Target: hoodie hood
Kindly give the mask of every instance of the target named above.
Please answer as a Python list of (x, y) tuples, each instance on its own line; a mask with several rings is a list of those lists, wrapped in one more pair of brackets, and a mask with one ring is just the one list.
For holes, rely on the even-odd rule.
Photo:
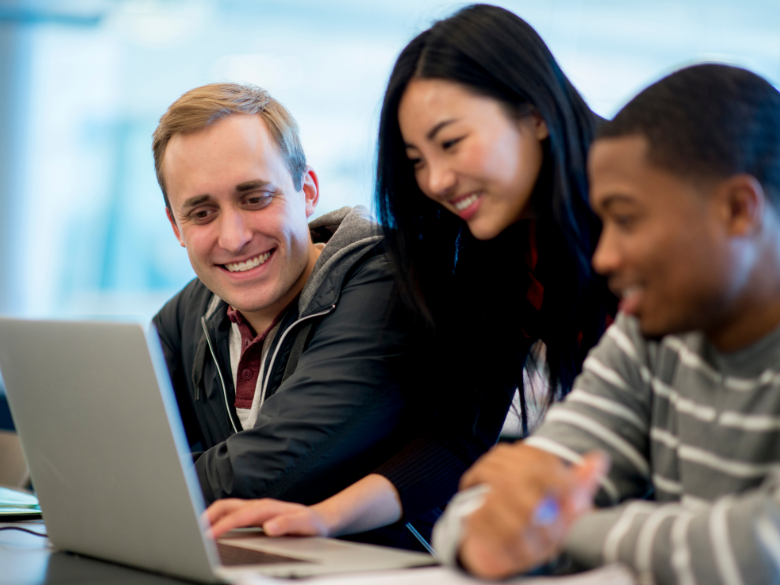
[(298, 306), (299, 317), (320, 311), (336, 302), (341, 291), (341, 283), (348, 272), (364, 255), (372, 250), (382, 239), (379, 228), (366, 208), (361, 206), (343, 208), (326, 214), (310, 222), (309, 227), (314, 243), (326, 243), (300, 295)]

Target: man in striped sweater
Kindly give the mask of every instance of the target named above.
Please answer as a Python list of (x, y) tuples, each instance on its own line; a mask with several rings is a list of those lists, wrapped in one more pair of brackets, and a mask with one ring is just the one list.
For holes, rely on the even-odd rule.
[(461, 492), (438, 527), (434, 542), (443, 558), (482, 576), (499, 577), (532, 569), (566, 552), (580, 568), (618, 561), (632, 567), (641, 583), (712, 584), (760, 584), (780, 581), (780, 93), (765, 80), (743, 69), (719, 65), (700, 65), (680, 70), (643, 91), (603, 128), (589, 155), (590, 201), (605, 225), (592, 263), (622, 298), (619, 317), (587, 359), (569, 397), (551, 409), (540, 429), (525, 442), (492, 450), (463, 477)]

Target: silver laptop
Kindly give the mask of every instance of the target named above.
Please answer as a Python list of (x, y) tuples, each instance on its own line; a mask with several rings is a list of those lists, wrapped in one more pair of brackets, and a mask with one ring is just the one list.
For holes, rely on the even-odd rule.
[(157, 335), (137, 325), (111, 323), (39, 321), (0, 318), (0, 366), (10, 406), (52, 543), (58, 548), (136, 567), (204, 582), (228, 581), (257, 572), (271, 576), (298, 577), (346, 571), (373, 570), (436, 564), (431, 555), (323, 538), (267, 538), (255, 533), (231, 533), (216, 543), (205, 536), (201, 516), (205, 507)]

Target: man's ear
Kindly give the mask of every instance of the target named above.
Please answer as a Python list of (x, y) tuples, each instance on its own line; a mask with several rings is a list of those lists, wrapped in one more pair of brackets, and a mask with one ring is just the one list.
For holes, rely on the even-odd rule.
[(767, 202), (765, 193), (761, 184), (756, 178), (748, 174), (737, 174), (723, 181), (717, 188), (721, 200), (723, 213), (727, 222), (727, 228), (729, 233), (734, 236), (749, 236), (760, 231), (764, 221), (764, 213)]
[(175, 235), (177, 239), (182, 247), (186, 247), (183, 239), (182, 239), (180, 231), (171, 212), (170, 208), (166, 207), (165, 212), (166, 210), (166, 215), (173, 229)]
[(302, 189), (305, 199), (306, 218), (310, 217), (314, 212), (319, 199), (319, 187), (318, 178), (313, 168), (307, 165), (303, 178)]

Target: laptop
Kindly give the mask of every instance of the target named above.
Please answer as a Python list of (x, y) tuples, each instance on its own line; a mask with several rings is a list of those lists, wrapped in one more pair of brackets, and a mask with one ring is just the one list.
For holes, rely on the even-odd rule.
[(258, 573), (278, 577), (303, 577), (328, 573), (387, 569), (437, 564), (431, 555), (333, 539), (304, 537), (267, 538), (257, 531), (230, 533), (216, 543), (204, 534), (202, 515), (204, 504), (157, 334), (153, 329), (146, 332), (140, 325), (98, 322), (38, 321), (0, 318), (0, 365), (7, 396), (52, 544), (60, 549), (165, 574), (207, 583), (230, 581)]

